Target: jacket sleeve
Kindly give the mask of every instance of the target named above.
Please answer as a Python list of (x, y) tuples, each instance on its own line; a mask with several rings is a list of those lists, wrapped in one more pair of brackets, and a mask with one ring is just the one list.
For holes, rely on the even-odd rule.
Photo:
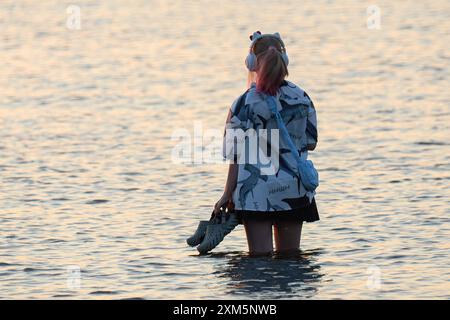
[(223, 140), (223, 156), (224, 160), (232, 160), (236, 162), (238, 158), (243, 151), (246, 131), (253, 127), (251, 119), (249, 119), (248, 110), (248, 106), (245, 105), (245, 94), (244, 94), (235, 99), (230, 108), (224, 131)]

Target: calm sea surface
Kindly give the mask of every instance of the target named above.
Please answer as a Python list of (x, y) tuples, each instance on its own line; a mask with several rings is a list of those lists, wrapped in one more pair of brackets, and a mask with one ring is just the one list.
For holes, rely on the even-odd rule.
[[(450, 3), (446, 1), (373, 1), (380, 8), (380, 29), (367, 28), (367, 3), (358, 1), (44, 1), (0, 1), (0, 298), (90, 298), (95, 299), (160, 298), (286, 298), (290, 299), (349, 298), (450, 298), (450, 96), (449, 83)], [(171, 159), (174, 129), (184, 129), (194, 133), (194, 121), (201, 121), (204, 130), (222, 130), (230, 103), (246, 88), (246, 71), (243, 63), (249, 42), (248, 35), (256, 30), (282, 33), (291, 59), (289, 80), (305, 88), (316, 103), (319, 122), (319, 145), (310, 156), (320, 170), (321, 182), (316, 198), (322, 221), (304, 225), (300, 255), (287, 257), (249, 258), (243, 227), (239, 226), (211, 255), (200, 256), (184, 242), (194, 229), (199, 219), (209, 217), (212, 206), (222, 193), (227, 167), (223, 164), (174, 164)], [(74, 29), (70, 17), (77, 12), (77, 5), (81, 15), (81, 29)]]

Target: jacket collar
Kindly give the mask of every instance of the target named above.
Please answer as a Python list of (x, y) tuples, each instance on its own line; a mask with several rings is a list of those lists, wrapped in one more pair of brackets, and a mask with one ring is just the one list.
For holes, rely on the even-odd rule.
[[(310, 104), (310, 100), (306, 98), (304, 94), (304, 90), (297, 86), (293, 83), (289, 81), (284, 80), (277, 95), (278, 99), (286, 101), (290, 105), (302, 103), (306, 104)], [(256, 83), (252, 82), (250, 87), (245, 98), (245, 104), (251, 104), (258, 103), (265, 100), (267, 94), (256, 92)]]

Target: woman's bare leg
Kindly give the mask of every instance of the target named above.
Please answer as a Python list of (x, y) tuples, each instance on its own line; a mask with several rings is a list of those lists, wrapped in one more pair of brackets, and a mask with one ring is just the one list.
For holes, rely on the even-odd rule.
[(246, 233), (249, 250), (250, 254), (265, 254), (269, 253), (273, 251), (272, 226), (272, 222), (268, 221), (244, 221), (244, 225)]
[(300, 242), (302, 226), (303, 222), (295, 221), (281, 221), (283, 222), (278, 222), (274, 224), (274, 233), (276, 250), (280, 252), (283, 251), (292, 251), (299, 250), (300, 246)]

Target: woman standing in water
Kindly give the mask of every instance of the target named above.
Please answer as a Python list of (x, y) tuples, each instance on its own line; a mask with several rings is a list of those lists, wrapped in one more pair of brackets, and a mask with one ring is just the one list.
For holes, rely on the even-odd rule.
[[(241, 129), (244, 133), (253, 128), (260, 139), (260, 129), (267, 129), (267, 136), (271, 136), (270, 130), (279, 128), (276, 119), (264, 97), (275, 96), (278, 110), (290, 136), (301, 158), (306, 160), (309, 150), (315, 150), (317, 142), (317, 124), (316, 113), (313, 103), (305, 91), (291, 82), (284, 80), (288, 73), (288, 59), (285, 46), (279, 34), (262, 34), (258, 31), (250, 36), (251, 42), (250, 51), (245, 63), (249, 71), (248, 89), (235, 100), (230, 108), (226, 123), (226, 133), (224, 137), (224, 158), (235, 160), (230, 163), (224, 193), (213, 209), (216, 215), (223, 206), (235, 212), (240, 222), (245, 228), (250, 254), (265, 254), (273, 251), (272, 225), (274, 230), (275, 248), (277, 252), (294, 251), (299, 250), (302, 226), (304, 221), (311, 222), (319, 220), (317, 208), (314, 197), (315, 191), (307, 190), (300, 180), (296, 160), (288, 144), (280, 134), (277, 148), (271, 148), (269, 139), (269, 150), (265, 156), (271, 159), (278, 156), (278, 164), (271, 174), (265, 173), (264, 164), (259, 161), (255, 163), (236, 161), (242, 154), (238, 151), (246, 148), (234, 147), (234, 136), (227, 134), (231, 131)], [(228, 141), (231, 136), (233, 141)], [(258, 152), (262, 152), (259, 146)]]

